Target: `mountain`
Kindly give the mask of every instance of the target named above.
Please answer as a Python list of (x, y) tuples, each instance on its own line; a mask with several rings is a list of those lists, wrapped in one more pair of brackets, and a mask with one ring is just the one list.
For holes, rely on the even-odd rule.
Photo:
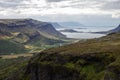
[[(20, 67), (15, 71), (11, 74), (1, 74), (2, 76), (6, 75), (7, 78), (4, 78), (4, 80), (120, 80), (120, 48), (120, 33), (113, 33), (115, 34), (110, 34), (101, 38), (95, 39), (86, 40), (82, 40), (76, 43), (64, 46), (60, 46), (62, 47), (48, 49), (31, 58), (27, 64), (22, 67)], [(4, 69), (3, 70), (4, 72)]]
[(119, 26), (115, 28), (107, 31), (103, 31), (93, 32), (89, 32), (89, 33), (102, 34), (108, 34), (120, 32), (120, 25), (117, 25)]
[[(12, 42), (16, 44), (22, 44), (24, 46), (29, 46), (27, 45), (34, 46), (40, 46), (38, 47), (45, 45), (53, 45), (57, 43), (63, 43), (62, 39), (66, 38), (65, 35), (62, 34), (55, 29), (52, 25), (52, 24), (45, 22), (38, 21), (33, 19), (0, 19), (0, 38), (1, 40), (5, 40), (4, 43), (6, 40), (11, 43)], [(0, 50), (2, 50), (1, 48)]]
[(49, 23), (39, 21), (31, 19), (1, 19), (0, 22), (0, 31), (11, 32), (13, 33), (18, 32), (24, 33), (28, 35), (41, 34), (41, 35), (47, 37), (45, 38), (50, 38), (50, 36), (53, 37), (60, 38), (64, 38), (65, 36), (59, 32), (55, 30), (55, 28)]
[(56, 22), (51, 22), (51, 24), (52, 24), (54, 28), (59, 29), (59, 28), (63, 28), (63, 26), (62, 26)]
[(80, 22), (58, 22), (60, 25), (68, 28), (81, 28), (86, 27), (84, 25), (79, 23)]
[(108, 31), (108, 33), (120, 32), (120, 25), (117, 25), (119, 26), (114, 29)]

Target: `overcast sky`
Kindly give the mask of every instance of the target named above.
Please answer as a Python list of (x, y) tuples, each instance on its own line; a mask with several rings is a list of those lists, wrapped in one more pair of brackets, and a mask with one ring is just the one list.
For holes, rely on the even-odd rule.
[(120, 0), (0, 0), (0, 18), (31, 18), (40, 20), (45, 21), (76, 21), (81, 23), (85, 25), (94, 26), (114, 26), (118, 26), (116, 25), (120, 24)]

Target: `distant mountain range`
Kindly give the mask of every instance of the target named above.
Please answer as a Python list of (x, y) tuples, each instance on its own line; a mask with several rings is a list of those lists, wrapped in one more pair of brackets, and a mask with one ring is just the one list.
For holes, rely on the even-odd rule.
[[(0, 40), (4, 40), (6, 41), (2, 41), (2, 42), (6, 42), (7, 39), (8, 44), (9, 43), (13, 46), (15, 46), (16, 44), (19, 48), (19, 46), (20, 45), (22, 45), (22, 47), (25, 47), (25, 45), (39, 46), (46, 45), (51, 45), (57, 43), (61, 43), (64, 41), (60, 40), (66, 38), (66, 36), (62, 34), (55, 29), (52, 24), (45, 22), (43, 22), (31, 19), (0, 19)], [(7, 52), (7, 50), (2, 51), (2, 47), (0, 50), (1, 53)], [(2, 46), (6, 47), (8, 45), (5, 43), (1, 46), (4, 47)], [(7, 47), (7, 48), (11, 48), (9, 47), (11, 46)], [(17, 44), (18, 44), (20, 44), (18, 46)]]
[(107, 31), (103, 31), (95, 32), (91, 32), (89, 33), (94, 33), (103, 34), (107, 34), (120, 32), (120, 25), (117, 25), (119, 26), (115, 28)]
[(48, 22), (51, 23), (54, 27), (55, 28), (57, 29), (62, 28), (82, 28), (82, 29), (86, 27), (84, 25), (79, 23), (80, 22), (74, 22), (70, 21), (72, 22)]
[(58, 22), (61, 26), (73, 28), (82, 28), (86, 26), (82, 24), (81, 24), (78, 22)]
[(55, 22), (51, 22), (51, 24), (52, 24), (54, 28), (59, 29), (57, 28), (62, 28), (64, 27), (59, 24), (60, 23)]

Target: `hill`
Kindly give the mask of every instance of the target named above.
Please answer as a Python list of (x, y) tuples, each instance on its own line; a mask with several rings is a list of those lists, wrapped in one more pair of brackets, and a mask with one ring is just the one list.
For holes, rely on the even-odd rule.
[(109, 33), (120, 32), (120, 25), (117, 25), (119, 26), (114, 29), (108, 31)]
[(120, 80), (120, 57), (120, 33), (113, 33), (104, 37), (96, 39), (86, 40), (85, 40), (72, 44), (56, 48), (52, 48), (44, 51), (33, 57), (31, 59), (28, 64), (25, 68), (20, 68), (21, 71), (17, 71), (17, 73), (13, 73), (13, 75), (8, 76), (6, 80)]
[(12, 33), (20, 32), (18, 33), (23, 33), (29, 36), (33, 36), (38, 34), (42, 34), (40, 35), (47, 37), (45, 38), (50, 38), (50, 36), (55, 38), (65, 38), (65, 36), (59, 32), (55, 30), (55, 29), (52, 25), (52, 24), (45, 22), (43, 22), (31, 19), (0, 19), (0, 31), (5, 32), (3, 31), (7, 32)]
[[(7, 39), (7, 41), (11, 43), (11, 42), (15, 43), (16, 46), (22, 45), (24, 48), (31, 49), (37, 47), (43, 47), (47, 45), (55, 45), (60, 43), (64, 43), (64, 41), (62, 39), (66, 38), (66, 36), (57, 31), (52, 25), (52, 24), (45, 22), (43, 22), (31, 19), (0, 19), (0, 40), (5, 40), (4, 43)], [(8, 48), (8, 47), (2, 47), (4, 48), (3, 50), (5, 49), (5, 51), (2, 51), (2, 48), (1, 51), (2, 52), (4, 52), (10, 54), (12, 52), (12, 48), (14, 49), (13, 47), (14, 45), (9, 45), (9, 48), (11, 46), (11, 51), (7, 50)], [(19, 52), (19, 49), (16, 49), (17, 52)], [(22, 51), (21, 49), (23, 48), (20, 48), (21, 52)], [(13, 51), (13, 52), (14, 53), (16, 51)], [(4, 44), (7, 45), (7, 43)]]

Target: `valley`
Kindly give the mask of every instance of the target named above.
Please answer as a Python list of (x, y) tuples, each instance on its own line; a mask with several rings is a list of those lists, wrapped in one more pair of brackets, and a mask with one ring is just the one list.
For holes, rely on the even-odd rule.
[[(120, 55), (120, 31), (118, 30), (117, 31), (106, 34), (106, 36), (101, 36), (100, 38), (86, 39), (76, 39), (68, 38), (64, 35), (56, 30), (51, 24), (45, 22), (41, 22), (31, 19), (21, 19), (19, 20), (1, 20), (0, 27), (0, 46), (0, 58), (0, 80), (119, 80), (120, 66), (120, 59), (119, 61)], [(119, 26), (116, 28), (117, 30)]]
[(0, 80), (120, 80), (120, 0), (0, 0)]

